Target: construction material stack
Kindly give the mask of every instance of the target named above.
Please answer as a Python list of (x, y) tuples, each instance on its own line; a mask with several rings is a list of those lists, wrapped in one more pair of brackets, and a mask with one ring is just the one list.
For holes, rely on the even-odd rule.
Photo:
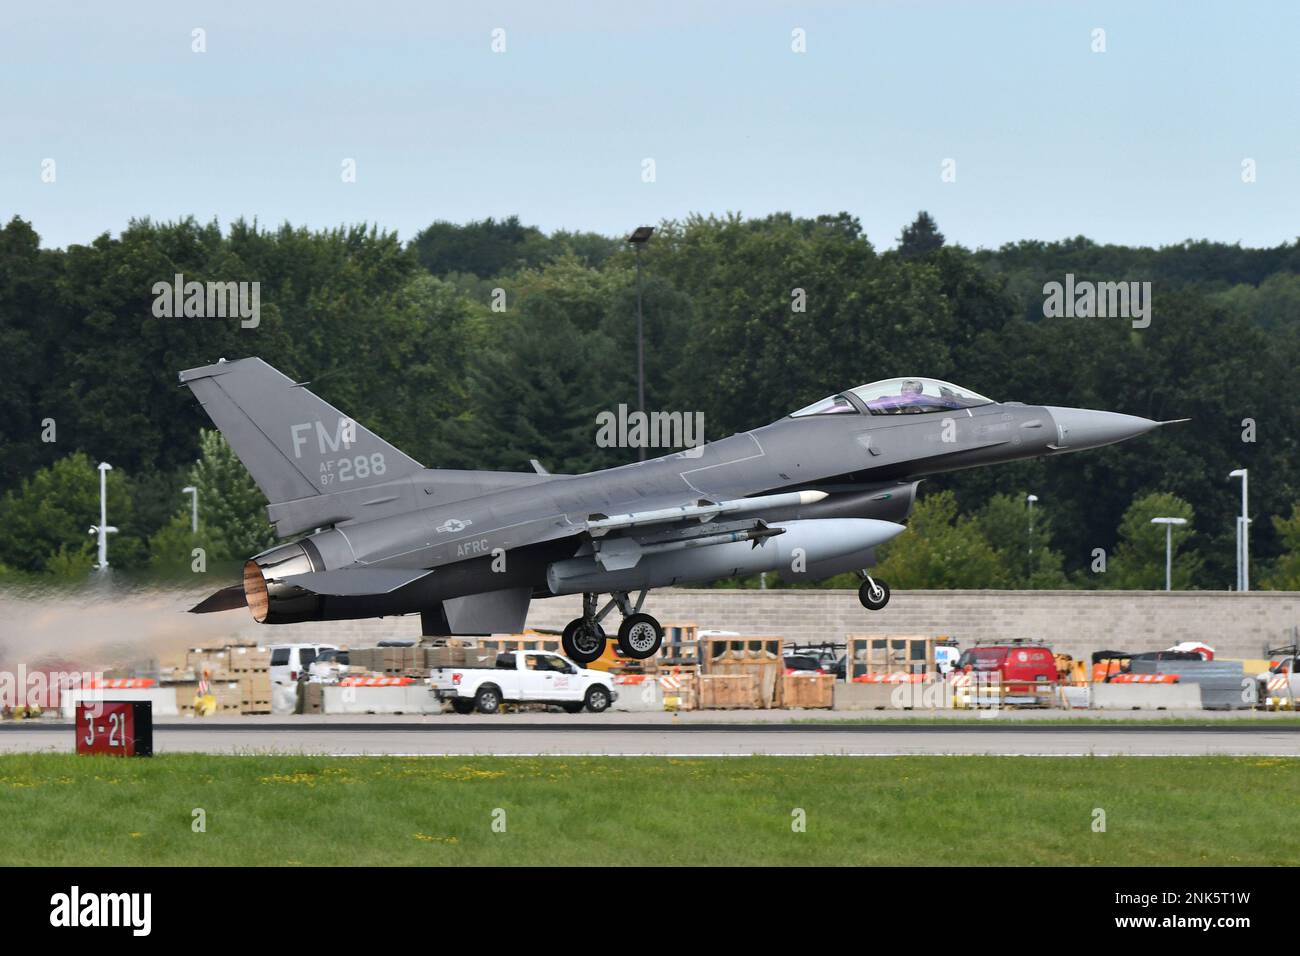
[(240, 714), (270, 714), (272, 709), (271, 701), (270, 652), (268, 648), (251, 645), (233, 645), (227, 648), (229, 672), (239, 686), (240, 704)]
[[(217, 716), (234, 716), (239, 714), (241, 698), (239, 684), (230, 671), (230, 655), (228, 645), (215, 646), (202, 646), (191, 648), (186, 654), (186, 667), (194, 673), (196, 681), (194, 696), (185, 702), (192, 708), (205, 696), (210, 695), (213, 703), (211, 714)], [(184, 691), (178, 689), (178, 706), (181, 702), (181, 695)]]
[(482, 647), (462, 645), (458, 646), (426, 647), (424, 661), (426, 671), (435, 667), (495, 667), (496, 651)]
[(216, 715), (269, 714), (271, 710), (270, 650), (266, 647), (243, 643), (200, 646), (188, 649), (182, 666), (161, 668), (161, 684), (175, 689), (177, 709), (182, 716), (195, 715), (195, 700), (201, 696), (201, 687), (214, 698)]

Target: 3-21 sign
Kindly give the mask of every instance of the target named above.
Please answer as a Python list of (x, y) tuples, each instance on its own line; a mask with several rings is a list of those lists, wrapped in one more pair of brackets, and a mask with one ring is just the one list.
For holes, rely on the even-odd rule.
[(80, 754), (102, 754), (120, 756), (148, 756), (152, 754), (152, 720), (151, 701), (85, 701), (77, 703), (75, 716), (76, 752)]

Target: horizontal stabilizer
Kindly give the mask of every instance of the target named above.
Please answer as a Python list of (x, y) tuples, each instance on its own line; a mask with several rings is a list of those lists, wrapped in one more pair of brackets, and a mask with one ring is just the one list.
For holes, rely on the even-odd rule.
[(208, 597), (190, 609), (190, 613), (209, 613), (244, 608), (248, 605), (242, 583), (221, 589)]
[(301, 588), (316, 594), (338, 596), (357, 596), (391, 593), (432, 573), (429, 569), (354, 568), (292, 575), (281, 579), (283, 583)]

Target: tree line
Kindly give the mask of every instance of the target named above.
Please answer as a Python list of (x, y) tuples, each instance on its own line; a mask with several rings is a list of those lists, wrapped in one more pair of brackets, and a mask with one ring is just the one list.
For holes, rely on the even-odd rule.
[[(1098, 408), (1190, 422), (1112, 448), (955, 474), (926, 481), (911, 531), (882, 553), (897, 586), (1148, 586), (1133, 555), (1152, 550), (1132, 516), (1151, 505), (1186, 508), (1193, 519), (1178, 541), (1187, 587), (1226, 588), (1234, 581), (1234, 519), (1240, 500), (1229, 470), (1250, 468), (1255, 581), (1296, 588), (1300, 548), (1297, 363), (1300, 358), (1300, 242), (1263, 250), (1199, 241), (1156, 249), (1101, 245), (1082, 238), (973, 251), (948, 243), (924, 212), (883, 252), (847, 213), (814, 217), (697, 216), (659, 223), (643, 254), (647, 408), (702, 414), (709, 440), (765, 423), (836, 390), (905, 373), (943, 378), (999, 400)], [(85, 529), (98, 515), (98, 461), (108, 461), (112, 562), (123, 571), (153, 574), (187, 566), (193, 538), (183, 486), (200, 486), (202, 532), (214, 561), (237, 560), (271, 540), (256, 492), (175, 373), (223, 357), (260, 356), (429, 466), (526, 470), (532, 457), (559, 474), (624, 464), (637, 452), (596, 443), (599, 414), (636, 401), (636, 273), (632, 249), (620, 238), (573, 232), (544, 233), (513, 218), (459, 225), (437, 221), (406, 244), (373, 224), (315, 231), (283, 224), (132, 221), (121, 233), (63, 249), (42, 249), (34, 225), (15, 217), (0, 232), (0, 574), (75, 578), (91, 565), (94, 542)], [(1047, 318), (1043, 287), (1070, 274), (1080, 281), (1152, 283), (1151, 323), (1139, 329), (1123, 318)], [(178, 275), (191, 282), (259, 282), (261, 317), (251, 329), (234, 319), (155, 316), (153, 287)], [(1024, 497), (1036, 494), (1033, 563)], [(1113, 561), (1106, 573), (1094, 571), (1098, 548)]]

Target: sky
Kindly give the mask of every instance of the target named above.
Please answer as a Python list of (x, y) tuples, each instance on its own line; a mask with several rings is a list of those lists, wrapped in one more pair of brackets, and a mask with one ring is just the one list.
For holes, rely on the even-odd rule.
[(542, 228), (625, 234), (636, 225), (699, 214), (852, 213), (878, 248), (890, 247), (920, 208), (930, 211), (949, 240), (974, 248), (1083, 234), (1101, 242), (1160, 245), (1200, 238), (1268, 247), (1300, 236), (1300, 73), (1295, 69), (1300, 5), (1293, 2), (862, 2), (858, 3), (690, 2), (342, 2), (327, 0), (22, 3), (0, 3), (0, 220), (27, 218), (51, 249), (120, 232), (132, 218), (235, 220), (325, 228), (363, 221), (396, 231), (405, 241), (436, 219), (458, 222), (513, 215)]

